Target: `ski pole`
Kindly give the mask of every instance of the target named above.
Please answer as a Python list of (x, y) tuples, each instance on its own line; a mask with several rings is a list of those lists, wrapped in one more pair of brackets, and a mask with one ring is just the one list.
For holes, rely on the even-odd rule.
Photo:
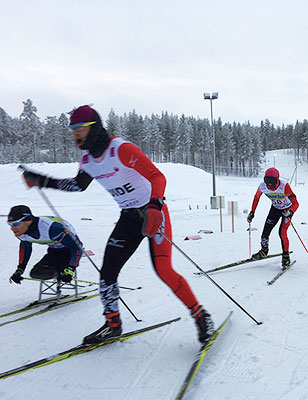
[(118, 286), (122, 289), (131, 290), (132, 291), (142, 289), (142, 287), (141, 286), (133, 288), (124, 286)]
[[(90, 285), (88, 286), (95, 285), (99, 285), (99, 283), (97, 282), (95, 282), (84, 280), (73, 278), (74, 281), (82, 283), (86, 283)], [(123, 286), (119, 286), (119, 288), (133, 291), (136, 290), (141, 289), (143, 288), (139, 286), (139, 287), (134, 288)], [(27, 280), (36, 281), (40, 282), (42, 280), (40, 279), (24, 277), (23, 279)], [(47, 280), (43, 280), (44, 282), (49, 283), (53, 283), (53, 281)], [(86, 287), (84, 286), (79, 286), (82, 287)]]
[(220, 290), (235, 304), (245, 313), (258, 325), (261, 325), (263, 322), (258, 321), (248, 312), (230, 295), (213, 279), (197, 264), (178, 246), (167, 236), (164, 233), (160, 232), (160, 234), (174, 246), (182, 255), (186, 258), (201, 272)]
[(249, 222), (249, 257), (250, 259), (252, 254), (251, 247), (251, 222)]
[[(40, 282), (42, 281), (46, 283), (50, 283), (54, 284), (56, 282), (54, 281), (42, 279), (33, 278), (29, 277), (23, 277), (23, 279), (27, 280)], [(77, 286), (83, 288), (88, 286), (82, 285), (77, 285)], [(77, 282), (83, 282), (76, 279), (72, 278)], [(90, 286), (92, 285), (87, 285)]]
[(290, 223), (299, 239), (307, 253), (308, 253), (308, 251), (306, 247), (298, 233), (294, 225), (290, 219)]
[[(99, 283), (98, 282), (94, 282), (85, 280), (77, 279), (73, 278), (73, 280), (74, 280), (81, 283), (88, 283), (90, 285), (99, 285)], [(119, 288), (133, 291), (136, 290), (141, 289), (143, 288), (139, 286), (139, 287), (134, 288), (123, 286), (119, 286)]]
[[(100, 273), (99, 269), (94, 262), (87, 253), (76, 238), (74, 234), (67, 229), (63, 220), (47, 196), (41, 188), (37, 187), (37, 189), (39, 193), (45, 202), (50, 208), (54, 214), (60, 221), (65, 229), (74, 242), (81, 251), (88, 259), (97, 271)], [(119, 297), (119, 299), (135, 319), (138, 323), (139, 322), (143, 320), (138, 319), (121, 297)], [(23, 165), (19, 165), (19, 167), (18, 168), (24, 170), (22, 171), (27, 171), (27, 170)]]

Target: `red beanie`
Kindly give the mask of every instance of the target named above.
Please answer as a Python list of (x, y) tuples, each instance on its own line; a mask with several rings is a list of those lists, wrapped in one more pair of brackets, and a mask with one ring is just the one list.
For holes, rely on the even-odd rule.
[(81, 123), (92, 122), (94, 118), (94, 112), (95, 112), (90, 106), (86, 105), (82, 106), (81, 106), (74, 110), (70, 118), (70, 125), (75, 125), (73, 124)]

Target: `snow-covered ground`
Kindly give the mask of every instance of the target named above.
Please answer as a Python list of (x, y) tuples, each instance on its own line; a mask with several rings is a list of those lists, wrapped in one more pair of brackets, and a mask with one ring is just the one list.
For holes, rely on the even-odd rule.
[[(212, 348), (185, 398), (192, 400), (295, 400), (308, 399), (308, 316), (307, 267), (308, 255), (291, 226), (289, 234), (293, 259), (297, 260), (295, 266), (272, 286), (266, 284), (280, 269), (280, 258), (265, 260), (210, 275), (255, 318), (264, 323), (258, 326), (206, 278), (193, 275), (197, 269), (174, 248), (173, 253), (174, 268), (187, 278), (200, 301), (211, 313), (217, 326), (230, 310), (234, 310), (232, 320)], [(120, 273), (120, 285), (133, 287), (142, 286), (141, 290), (132, 291), (122, 290), (121, 296), (142, 322), (136, 322), (121, 304), (121, 314), (125, 331), (131, 330), (179, 316), (181, 321), (126, 341), (3, 380), (0, 385), (0, 400), (42, 399), (91, 400), (165, 400), (174, 399), (199, 347), (195, 326), (185, 307), (159, 279), (155, 274), (150, 263), (147, 239), (140, 247)], [(190, 166), (172, 164), (159, 164), (168, 181), (166, 196), (172, 220), (174, 242), (205, 270), (248, 257), (249, 247), (246, 218), (256, 189), (262, 178), (217, 177), (217, 194), (225, 196), (225, 201), (238, 201), (238, 214), (235, 218), (235, 233), (227, 208), (223, 210), (223, 232), (220, 232), (219, 210), (210, 210), (209, 202), (212, 190), (212, 178), (210, 174)], [(97, 297), (87, 301), (67, 306), (30, 319), (0, 327), (0, 372), (63, 350), (79, 343), (84, 336), (104, 323), (100, 301)], [(1, 165), (0, 215), (1, 265), (0, 274), (0, 314), (16, 309), (38, 298), (38, 282), (24, 281), (20, 286), (8, 282), (18, 263), (18, 241), (10, 231), (5, 216), (13, 205), (28, 204), (35, 215), (53, 215), (36, 189), (26, 190), (16, 165)], [(119, 210), (108, 193), (94, 181), (84, 193), (67, 193), (50, 190), (45, 192), (60, 214), (74, 225), (87, 250), (94, 251), (93, 261), (100, 266), (106, 241), (119, 215)], [(307, 246), (308, 239), (308, 210), (304, 200), (308, 195), (308, 167), (300, 164), (291, 184), (301, 205), (293, 219), (294, 225)], [(294, 157), (286, 151), (267, 152), (265, 168), (276, 165), (284, 178), (290, 179), (294, 171)], [(262, 195), (252, 226), (258, 229), (252, 232), (252, 251), (259, 250), (260, 233), (271, 202)], [(78, 164), (43, 164), (30, 167), (57, 177), (74, 176)], [(98, 273), (87, 259), (82, 258), (78, 278), (97, 281)], [(270, 252), (279, 252), (281, 248), (277, 226), (270, 238)], [(46, 247), (34, 245), (32, 258), (26, 272), (46, 252)], [(201, 240), (183, 240), (186, 236), (198, 234), (199, 230), (212, 230), (214, 234), (201, 234)], [(0, 323), (16, 317), (1, 318)]]

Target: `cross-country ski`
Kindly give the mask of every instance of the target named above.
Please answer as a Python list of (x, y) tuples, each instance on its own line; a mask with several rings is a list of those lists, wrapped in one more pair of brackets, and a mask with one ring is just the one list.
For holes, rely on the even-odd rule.
[(296, 260), (292, 261), (290, 265), (284, 269), (280, 270), (274, 277), (274, 278), (269, 281), (266, 282), (268, 283), (266, 284), (271, 285), (277, 281), (277, 279), (278, 279), (288, 271), (296, 262)]
[(100, 347), (111, 344), (115, 342), (121, 342), (130, 338), (132, 338), (146, 332), (163, 327), (172, 323), (180, 320), (180, 318), (175, 318), (164, 322), (148, 326), (140, 329), (125, 333), (118, 337), (108, 339), (98, 344), (92, 345), (85, 345), (81, 344), (76, 346), (72, 348), (44, 358), (21, 366), (5, 372), (0, 372), (0, 379), (6, 378), (34, 369), (67, 359), (68, 358), (92, 351)]
[[(44, 299), (39, 301), (35, 301), (30, 303), (26, 306), (5, 313), (0, 315), (0, 318), (4, 318), (13, 315), (25, 312), (45, 305), (49, 305), (53, 306), (53, 304), (59, 304), (69, 299), (73, 299), (77, 296), (74, 294), (72, 295), (61, 295), (59, 299), (54, 298), (52, 299)], [(78, 297), (82, 297), (88, 293), (97, 291), (97, 289), (93, 289), (86, 291), (78, 293)]]
[(181, 400), (185, 394), (192, 383), (195, 376), (199, 370), (201, 366), (211, 347), (227, 324), (231, 317), (232, 313), (231, 311), (223, 322), (217, 329), (208, 341), (203, 345), (201, 347), (182, 385), (179, 392), (176, 397), (176, 400)]
[[(282, 256), (282, 253), (278, 253), (276, 254), (270, 254), (266, 256), (261, 259), (257, 259), (249, 258), (241, 260), (231, 263), (220, 266), (209, 270), (205, 271), (206, 273), (210, 273), (219, 271), (241, 265), (253, 262), (258, 261), (264, 260), (275, 257)], [(201, 272), (194, 272), (195, 275), (205, 275)]]
[[(63, 299), (62, 301), (54, 302), (46, 306), (42, 309), (38, 311), (33, 312), (24, 316), (11, 320), (3, 322), (0, 322), (0, 327), (8, 325), (19, 321), (23, 321), (36, 316), (42, 315), (50, 311), (54, 310), (83, 301), (88, 300), (89, 300), (98, 296), (99, 294), (95, 293), (97, 294), (79, 296), (75, 298), (75, 297), (68, 299)], [(22, 309), (23, 312), (29, 310), (29, 308), (24, 309), (26, 308)], [(19, 313), (20, 309), (18, 311), (13, 314), (18, 313)], [(8, 314), (12, 316), (12, 313)], [(32, 309), (31, 307), (30, 310)]]

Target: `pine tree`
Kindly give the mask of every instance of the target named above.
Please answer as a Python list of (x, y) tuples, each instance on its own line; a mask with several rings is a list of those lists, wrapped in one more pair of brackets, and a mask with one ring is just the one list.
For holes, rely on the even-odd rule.
[(63, 149), (63, 153), (62, 151), (63, 157), (61, 157), (60, 162), (70, 162), (75, 161), (73, 155), (74, 151), (74, 143), (72, 139), (72, 135), (69, 131), (68, 127), (69, 123), (69, 120), (67, 116), (63, 113), (62, 112), (58, 119), (59, 127), (59, 144), (62, 143)]
[(39, 162), (40, 160), (37, 156), (37, 144), (39, 148), (39, 143), (37, 143), (37, 136), (40, 135), (43, 128), (38, 116), (36, 115), (37, 109), (33, 104), (32, 100), (28, 99), (24, 103), (24, 108), (22, 113), (20, 117), (21, 127), (21, 132), (22, 136), (21, 139), (21, 143), (24, 147), (24, 153), (22, 156), (22, 162)]
[(108, 117), (106, 121), (106, 128), (110, 136), (120, 136), (119, 127), (119, 118), (115, 113), (113, 109), (112, 108), (108, 115)]
[(18, 142), (18, 126), (15, 119), (14, 121), (1, 107), (0, 109), (0, 142), (1, 146), (0, 151), (0, 163), (14, 162), (18, 162), (20, 156), (21, 148)]

